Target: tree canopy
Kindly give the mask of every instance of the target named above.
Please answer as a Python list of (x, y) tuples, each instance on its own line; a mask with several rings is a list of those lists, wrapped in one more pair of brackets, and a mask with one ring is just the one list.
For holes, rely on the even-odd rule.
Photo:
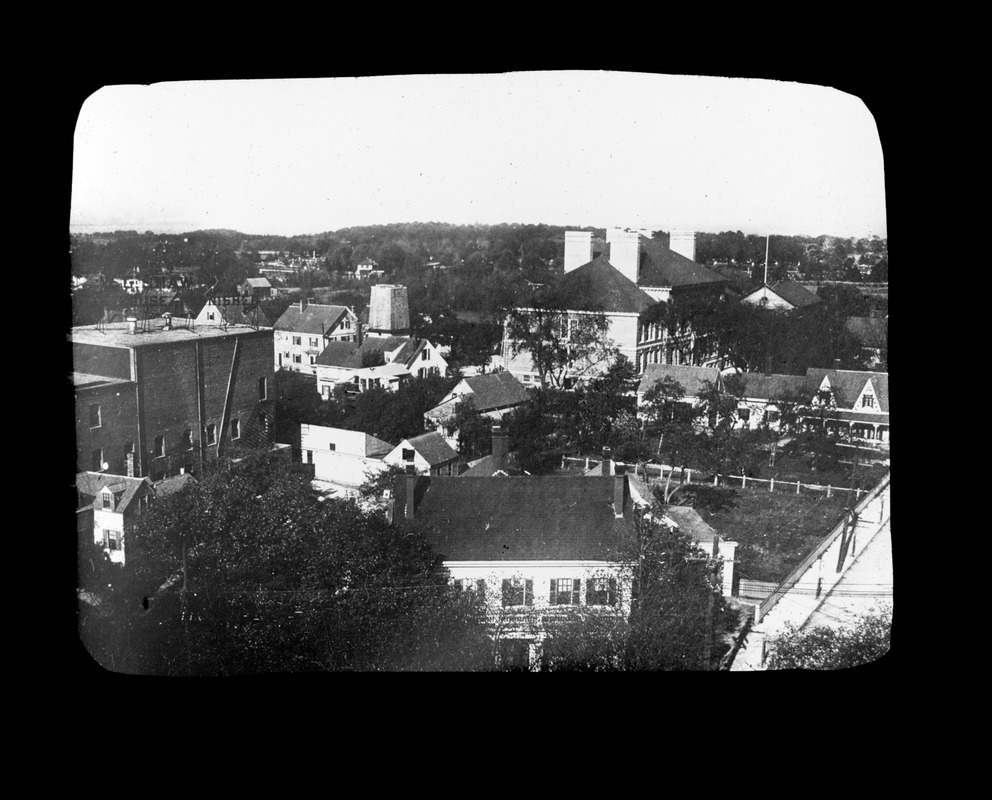
[[(262, 457), (207, 477), (174, 496), (158, 500), (143, 516), (128, 541), (128, 582), (117, 602), (131, 605), (129, 636), (116, 638), (114, 663), (121, 670), (155, 674), (218, 675), (337, 670), (392, 670), (479, 669), (492, 667), (491, 644), (484, 632), (482, 610), (448, 584), (448, 575), (440, 560), (418, 534), (393, 528), (381, 515), (364, 512), (350, 500), (322, 500), (311, 490), (307, 476)], [(103, 643), (84, 641), (96, 658), (108, 656)], [(152, 597), (150, 611), (140, 611), (139, 594)]]
[(840, 627), (820, 626), (805, 630), (800, 630), (791, 625), (781, 634), (770, 642), (770, 653), (767, 667), (773, 670), (792, 669), (829, 670), (856, 667), (870, 663), (884, 656), (890, 650), (892, 620), (891, 609), (886, 607), (876, 612), (861, 616), (852, 625)]

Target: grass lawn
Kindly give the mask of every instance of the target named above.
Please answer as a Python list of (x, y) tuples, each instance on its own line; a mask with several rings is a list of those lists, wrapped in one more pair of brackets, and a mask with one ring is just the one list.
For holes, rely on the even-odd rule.
[(807, 494), (798, 495), (784, 492), (708, 486), (694, 484), (679, 491), (673, 499), (676, 503), (693, 506), (702, 517), (723, 538), (739, 542), (736, 555), (735, 576), (765, 581), (781, 581), (830, 532), (842, 518), (844, 508), (849, 502), (845, 494), (831, 496)]

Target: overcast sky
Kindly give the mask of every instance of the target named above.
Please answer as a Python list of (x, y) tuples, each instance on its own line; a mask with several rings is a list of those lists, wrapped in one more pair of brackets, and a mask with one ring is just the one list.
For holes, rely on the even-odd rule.
[(887, 235), (881, 145), (873, 116), (860, 99), (832, 88), (779, 81), (590, 71), (281, 80), (179, 82), (102, 88), (82, 104), (75, 133), (70, 231), (85, 232), (126, 229), (178, 232), (222, 227), (252, 234), (310, 234), (351, 226), (401, 222), (514, 223), (758, 233), (854, 236)]

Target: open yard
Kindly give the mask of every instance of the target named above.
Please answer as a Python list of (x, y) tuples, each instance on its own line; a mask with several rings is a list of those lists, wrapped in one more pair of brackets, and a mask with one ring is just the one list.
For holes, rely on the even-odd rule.
[(673, 499), (677, 504), (692, 505), (703, 518), (722, 538), (739, 542), (734, 576), (764, 581), (780, 581), (837, 525), (849, 501), (846, 494), (836, 494), (829, 498), (824, 495), (771, 492), (766, 489), (745, 489), (694, 485), (679, 490)]

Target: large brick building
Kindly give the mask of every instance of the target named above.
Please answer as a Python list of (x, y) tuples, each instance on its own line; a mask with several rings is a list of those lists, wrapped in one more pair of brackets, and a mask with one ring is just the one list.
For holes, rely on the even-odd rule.
[(159, 480), (182, 472), (197, 473), (209, 460), (270, 447), (274, 430), (273, 330), (232, 325), (224, 329), (212, 327), (179, 328), (164, 319), (73, 328), (70, 333), (76, 406), (76, 471), (107, 472)]

